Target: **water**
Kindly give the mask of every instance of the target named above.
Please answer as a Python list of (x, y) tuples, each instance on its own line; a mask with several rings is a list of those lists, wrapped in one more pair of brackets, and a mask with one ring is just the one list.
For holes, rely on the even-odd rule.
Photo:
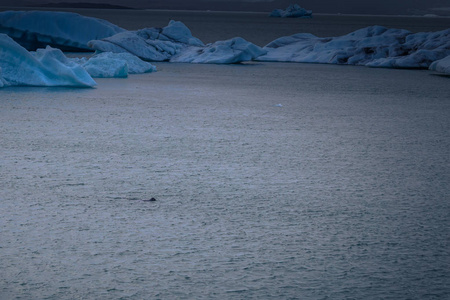
[[(443, 299), (449, 296), (450, 154), (450, 91), (449, 78), (435, 75), (429, 71), (376, 69), (344, 66), (278, 63), (250, 63), (242, 65), (200, 65), (157, 63), (158, 73), (131, 76), (127, 79), (99, 79), (97, 89), (41, 88), (8, 88), (0, 90), (0, 206), (2, 214), (0, 221), (0, 299), (395, 299)], [(143, 202), (154, 196), (157, 202)]]
[[(236, 37), (242, 37), (255, 44), (262, 47), (279, 37), (293, 35), (301, 32), (310, 33), (320, 37), (333, 37), (343, 35), (368, 26), (379, 25), (391, 28), (405, 29), (415, 32), (423, 32), (438, 31), (450, 28), (450, 17), (440, 17), (436, 18), (403, 16), (389, 16), (337, 15), (315, 14), (310, 19), (298, 18), (270, 18), (267, 13), (243, 12), (213, 12), (191, 11), (149, 10), (90, 9), (64, 9), (69, 11), (92, 17), (102, 18), (128, 30), (136, 30), (148, 27), (166, 27), (170, 20), (182, 21), (191, 30), (193, 35), (206, 43), (211, 43)], [(32, 8), (43, 10), (65, 10), (63, 9), (39, 8)], [(0, 11), (8, 9), (0, 7)], [(22, 7), (15, 10), (23, 10)]]

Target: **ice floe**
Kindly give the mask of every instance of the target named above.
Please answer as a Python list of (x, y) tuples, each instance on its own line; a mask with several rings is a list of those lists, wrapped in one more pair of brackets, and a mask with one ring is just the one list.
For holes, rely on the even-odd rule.
[(308, 33), (301, 33), (277, 39), (266, 45), (263, 49), (267, 50), (267, 54), (260, 56), (255, 60), (264, 61), (294, 62), (362, 65), (373, 67), (400, 68), (428, 68), (432, 62), (450, 55), (450, 29), (437, 32), (415, 33), (401, 29), (389, 29), (382, 26), (370, 26), (339, 37), (320, 38)]
[(438, 72), (448, 74), (450, 75), (450, 55), (442, 59), (435, 61), (430, 65), (429, 69)]
[(63, 12), (35, 11), (6, 11), (0, 13), (0, 33), (4, 33), (8, 35), (25, 48), (29, 50), (35, 50), (39, 48), (44, 48), (48, 45), (66, 51), (82, 51), (91, 50), (87, 45), (87, 41), (101, 39), (125, 31), (125, 30), (105, 20), (80, 15), (75, 13)]
[(44, 49), (39, 49), (33, 53), (29, 52), (5, 34), (0, 34), (0, 67), (1, 71), (0, 76), (1, 86), (23, 85), (28, 86), (62, 86), (85, 87), (94, 87), (96, 83), (84, 68), (77, 63), (69, 59), (63, 54), (61, 50), (48, 47)]
[(301, 7), (297, 4), (290, 4), (285, 10), (281, 9), (276, 9), (271, 12), (269, 16), (272, 17), (293, 18), (311, 18), (312, 16), (312, 12), (311, 10), (307, 10)]
[(140, 59), (136, 56), (129, 53), (118, 53), (104, 52), (95, 55), (85, 62), (81, 64), (91, 76), (95, 78), (127, 77), (130, 74), (136, 74), (147, 73), (156, 71), (156, 67), (151, 64)]
[(172, 20), (165, 28), (147, 28), (135, 31), (130, 31), (119, 33), (113, 36), (100, 40), (94, 40), (87, 43), (91, 48), (100, 51), (105, 51), (119, 53), (131, 53), (146, 61), (163, 61), (178, 62), (201, 63), (220, 63), (224, 64), (241, 62), (255, 59), (258, 56), (267, 52), (263, 49), (241, 38), (235, 38), (225, 41), (219, 41), (211, 44), (205, 45), (197, 38), (193, 37), (191, 31), (181, 22)]

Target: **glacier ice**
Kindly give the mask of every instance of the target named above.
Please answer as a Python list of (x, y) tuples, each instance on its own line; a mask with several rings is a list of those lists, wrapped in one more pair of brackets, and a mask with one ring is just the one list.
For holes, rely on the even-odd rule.
[(39, 48), (44, 48), (48, 45), (66, 51), (82, 51), (91, 50), (86, 43), (91, 40), (100, 39), (125, 31), (125, 30), (105, 20), (80, 15), (75, 13), (63, 12), (35, 11), (6, 11), (0, 13), (0, 33), (4, 33), (8, 35), (25, 48), (29, 50), (35, 50)]
[(168, 27), (160, 28), (146, 28), (135, 31), (126, 31), (113, 36), (98, 40), (92, 40), (87, 44), (93, 49), (99, 51), (121, 53), (128, 52), (144, 60), (151, 61), (164, 61), (168, 60), (174, 55), (178, 53), (183, 49), (189, 46), (205, 46), (200, 40), (192, 36), (191, 32), (182, 22), (170, 20)]
[(127, 77), (130, 74), (134, 74), (147, 73), (156, 71), (156, 67), (151, 64), (140, 59), (136, 56), (129, 53), (118, 53), (104, 52), (95, 55), (87, 61), (82, 63), (82, 65), (91, 76), (95, 78)]
[[(12, 85), (55, 86), (76, 86), (91, 87), (97, 85), (91, 77), (126, 77), (130, 74), (153, 72), (157, 69), (147, 61), (162, 61), (192, 63), (207, 63), (226, 64), (252, 60), (265, 61), (345, 64), (392, 68), (428, 68), (437, 72), (450, 73), (450, 29), (434, 32), (413, 33), (402, 29), (391, 29), (381, 26), (370, 26), (339, 37), (318, 37), (308, 33), (301, 33), (276, 39), (262, 48), (238, 37), (205, 45), (181, 22), (172, 20), (165, 28), (146, 28), (135, 31), (127, 31), (104, 20), (85, 17), (74, 13), (54, 12), (9, 12), (0, 13), (0, 87)], [(61, 50), (97, 50), (96, 54), (89, 59), (68, 59)], [(29, 52), (17, 43), (13, 39), (31, 49), (47, 45), (47, 48)], [(290, 11), (300, 11), (298, 6), (289, 7)], [(11, 38), (1, 32), (6, 32)]]
[(450, 74), (450, 55), (442, 59), (435, 61), (430, 65), (429, 69), (438, 72), (448, 74)]
[(277, 39), (266, 45), (263, 49), (267, 50), (267, 54), (260, 56), (255, 60), (264, 61), (318, 63), (362, 65), (373, 67), (400, 68), (428, 68), (433, 61), (438, 60), (450, 55), (450, 29), (437, 32), (421, 33), (412, 33), (406, 30), (398, 29), (391, 29), (381, 26), (370, 26), (339, 37), (320, 38), (308, 33), (301, 33)]
[(311, 18), (312, 16), (312, 12), (311, 10), (307, 10), (301, 7), (297, 4), (290, 4), (285, 10), (281, 9), (276, 9), (271, 12), (269, 16), (272, 17), (293, 18)]
[(266, 53), (266, 51), (242, 38), (238, 37), (224, 41), (220, 41), (201, 47), (197, 47), (193, 46), (189, 47), (177, 55), (173, 56), (170, 60), (170, 62), (201, 63), (228, 64), (236, 63), (244, 61), (249, 61), (261, 55)]
[(135, 31), (122, 32), (110, 37), (100, 40), (93, 40), (88, 43), (89, 46), (98, 51), (121, 53), (131, 53), (146, 61), (162, 61), (179, 62), (202, 63), (236, 63), (253, 59), (260, 55), (266, 53), (266, 51), (255, 45), (241, 38), (235, 38), (225, 41), (219, 41), (211, 44), (205, 45), (198, 39), (192, 36), (191, 31), (181, 22), (172, 20), (165, 28), (147, 28)]
[(31, 53), (21, 46), (8, 36), (0, 33), (0, 64), (1, 74), (0, 81), (3, 86), (19, 85), (38, 86), (62, 86), (85, 87), (94, 87), (96, 83), (83, 67), (66, 57), (61, 50), (52, 48), (48, 46), (44, 49), (38, 49), (35, 53)]

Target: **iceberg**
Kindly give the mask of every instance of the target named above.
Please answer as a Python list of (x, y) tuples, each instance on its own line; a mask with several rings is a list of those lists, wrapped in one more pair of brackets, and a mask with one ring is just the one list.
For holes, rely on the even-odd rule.
[(48, 45), (65, 51), (92, 51), (86, 44), (91, 40), (102, 39), (116, 34), (125, 30), (105, 20), (83, 16), (75, 13), (63, 12), (35, 11), (6, 11), (0, 13), (0, 32), (8, 35), (28, 50), (33, 51), (39, 48), (44, 48)]
[(52, 48), (48, 46), (44, 49), (38, 49), (35, 53), (31, 53), (21, 46), (8, 36), (4, 34), (0, 34), (0, 86), (11, 86), (15, 85), (28, 86), (60, 86), (83, 87), (94, 87), (96, 83), (83, 67), (66, 57), (61, 50)]
[(147, 73), (156, 71), (156, 67), (151, 64), (140, 59), (136, 56), (129, 53), (118, 53), (104, 52), (95, 55), (85, 62), (81, 62), (83, 67), (92, 77), (97, 78), (126, 77), (130, 74), (136, 74)]
[(450, 75), (450, 55), (442, 59), (435, 61), (430, 65), (429, 69), (438, 72), (448, 74)]
[(224, 41), (220, 41), (201, 47), (194, 47), (196, 46), (189, 47), (177, 55), (173, 56), (170, 60), (170, 62), (201, 63), (226, 64), (238, 63), (244, 61), (249, 61), (268, 52), (261, 48), (247, 41), (242, 38), (238, 37)]
[(173, 56), (189, 46), (195, 46), (200, 47), (205, 45), (200, 40), (192, 36), (191, 32), (182, 22), (171, 20), (168, 26), (161, 28), (146, 28), (135, 31), (125, 31), (104, 39), (88, 41), (88, 46), (95, 50), (103, 52), (126, 53), (130, 53), (146, 61), (167, 61)]
[(307, 10), (301, 7), (297, 4), (290, 4), (285, 10), (281, 9), (276, 9), (271, 12), (269, 16), (272, 17), (293, 18), (311, 18), (312, 16), (312, 12), (311, 10)]
[(163, 28), (147, 28), (135, 31), (128, 31), (119, 33), (113, 36), (98, 40), (89, 41), (88, 45), (93, 49), (101, 52), (130, 53), (146, 61), (163, 61), (178, 62), (201, 63), (221, 63), (225, 64), (253, 60), (267, 51), (241, 38), (235, 38), (225, 41), (219, 41), (211, 44), (205, 45), (197, 38), (193, 37), (191, 32), (182, 22), (171, 20), (167, 26)]
[(261, 56), (255, 59), (261, 61), (269, 61), (315, 63), (360, 65), (375, 67), (398, 68), (428, 68), (432, 62), (450, 55), (450, 29), (437, 32), (421, 33), (412, 33), (406, 30), (398, 29), (389, 29), (382, 26), (370, 26), (339, 37), (320, 38), (308, 33), (301, 33), (277, 39), (266, 45), (263, 49), (267, 50), (267, 54)]

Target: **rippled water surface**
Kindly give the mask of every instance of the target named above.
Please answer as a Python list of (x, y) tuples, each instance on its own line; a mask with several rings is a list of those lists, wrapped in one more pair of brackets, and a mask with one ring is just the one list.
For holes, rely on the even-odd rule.
[[(131, 76), (127, 79), (99, 79), (96, 89), (40, 88), (8, 88), (0, 90), (0, 266), (0, 299), (444, 299), (449, 296), (450, 256), (449, 233), (450, 215), (450, 91), (449, 78), (435, 75), (429, 71), (395, 70), (323, 65), (270, 63), (250, 63), (242, 65), (198, 65), (157, 63), (158, 73)], [(157, 201), (142, 201), (154, 197)]]

